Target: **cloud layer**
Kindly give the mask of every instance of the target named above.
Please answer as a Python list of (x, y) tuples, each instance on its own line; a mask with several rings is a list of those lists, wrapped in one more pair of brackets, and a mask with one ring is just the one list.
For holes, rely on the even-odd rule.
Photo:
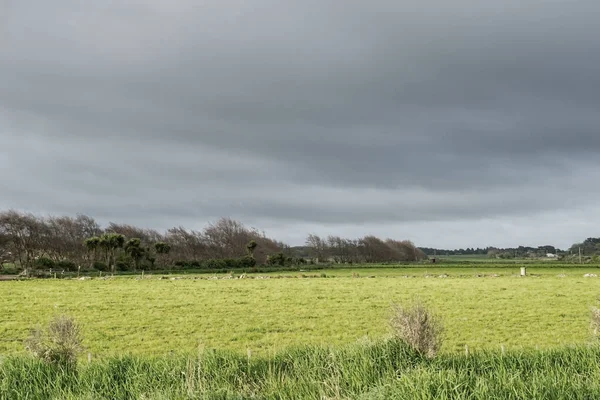
[(600, 90), (600, 28), (597, 23), (600, 4), (594, 1), (507, 0), (496, 4), (472, 0), (410, 2), (406, 1), (243, 1), (239, 0), (92, 2), (60, 0), (41, 4), (25, 0), (0, 4), (0, 206), (42, 213), (88, 213), (103, 221), (123, 221), (161, 229), (178, 224), (195, 228), (223, 215), (233, 217), (299, 245), (308, 231), (358, 236), (366, 233), (413, 239), (420, 245), (448, 247), (553, 243), (564, 247), (586, 236), (598, 236), (592, 221), (600, 216), (595, 200), (600, 193), (594, 181), (600, 171)]

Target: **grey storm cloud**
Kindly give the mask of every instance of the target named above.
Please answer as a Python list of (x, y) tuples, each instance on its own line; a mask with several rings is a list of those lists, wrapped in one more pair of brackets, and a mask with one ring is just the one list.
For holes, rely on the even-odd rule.
[[(240, 0), (99, 2), (4, 0), (0, 5), (0, 207), (55, 214), (89, 213), (103, 221), (123, 221), (161, 229), (176, 225), (195, 227), (221, 216), (231, 216), (298, 244), (309, 230), (322, 233), (370, 233), (413, 239), (419, 244), (437, 246), (511, 245), (548, 240), (563, 246), (595, 232), (587, 220), (599, 217), (594, 200), (600, 193), (594, 182), (599, 173), (600, 85), (600, 3), (593, 1), (534, 0), (491, 2), (468, 0), (444, 1), (244, 1)], [(531, 228), (544, 225), (543, 234)]]

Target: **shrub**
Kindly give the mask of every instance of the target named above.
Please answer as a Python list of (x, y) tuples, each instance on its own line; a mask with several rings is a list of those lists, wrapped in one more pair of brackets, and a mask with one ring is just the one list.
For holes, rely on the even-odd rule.
[(390, 320), (390, 325), (395, 337), (404, 342), (421, 354), (426, 356), (432, 358), (436, 355), (442, 343), (442, 337), (443, 327), (440, 319), (425, 307), (421, 302), (417, 300), (407, 306), (395, 304), (393, 306), (393, 314)]
[(106, 264), (103, 262), (96, 261), (95, 263), (94, 261), (93, 267), (95, 270), (102, 271), (107, 271), (108, 268)]
[(5, 264), (0, 263), (0, 271), (4, 274), (17, 274), (21, 271), (20, 270), (15, 264), (11, 263), (3, 263)]
[(238, 261), (239, 267), (244, 269), (248, 269), (252, 268), (256, 266), (256, 260), (251, 256), (247, 256), (240, 258)]
[(287, 259), (284, 253), (280, 252), (268, 256), (267, 260), (267, 264), (273, 266), (285, 266)]
[(68, 271), (75, 271), (78, 269), (76, 264), (74, 262), (66, 260), (61, 260), (56, 263), (55, 266), (56, 269), (60, 269)]
[(39, 269), (50, 269), (55, 267), (55, 264), (53, 260), (49, 258), (45, 257), (39, 257), (35, 262), (35, 267)]
[(220, 259), (211, 259), (207, 260), (202, 263), (202, 267), (208, 269), (222, 269), (226, 268), (226, 264), (224, 260)]
[(148, 251), (146, 251), (145, 259), (143, 260), (141, 266), (140, 264), (140, 268), (145, 269), (153, 269), (155, 268), (156, 258), (153, 254)]
[(134, 265), (133, 260), (129, 255), (125, 254), (120, 254), (115, 262), (115, 269), (118, 271), (125, 271), (132, 270)]
[(224, 267), (228, 269), (234, 269), (238, 268), (238, 262), (236, 259), (227, 258), (222, 260), (223, 264), (224, 262)]
[[(25, 269), (19, 274), (22, 275), (32, 278), (50, 278), (53, 276), (49, 271), (45, 270), (37, 270)], [(53, 274), (56, 275), (56, 273)]]
[(182, 268), (186, 267), (187, 263), (186, 262), (181, 260), (178, 260), (174, 262), (173, 265), (178, 268)]
[(80, 329), (73, 318), (65, 315), (56, 317), (50, 321), (46, 329), (33, 329), (30, 336), (26, 341), (26, 347), (35, 357), (39, 358), (48, 363), (57, 364), (68, 366), (74, 366), (77, 361), (77, 357), (83, 349)]

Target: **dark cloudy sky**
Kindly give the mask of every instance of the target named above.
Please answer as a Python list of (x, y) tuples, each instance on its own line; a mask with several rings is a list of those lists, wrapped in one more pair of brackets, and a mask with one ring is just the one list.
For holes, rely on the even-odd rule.
[(600, 235), (600, 3), (596, 0), (378, 0), (364, 1), (342, 0), (105, 0), (0, 0), (0, 206), (43, 214), (90, 214), (102, 222), (115, 221), (162, 229), (177, 225), (196, 229), (222, 216), (233, 217), (291, 244), (301, 244), (308, 232), (356, 237), (366, 234), (413, 240), (419, 245), (444, 247), (533, 245), (554, 244), (564, 247), (586, 237)]

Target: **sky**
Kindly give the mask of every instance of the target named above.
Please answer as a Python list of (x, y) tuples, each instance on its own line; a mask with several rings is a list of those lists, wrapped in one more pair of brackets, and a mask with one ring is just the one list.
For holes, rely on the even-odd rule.
[(43, 215), (89, 214), (105, 225), (110, 220), (163, 230), (180, 225), (196, 230), (221, 217), (231, 217), (292, 245), (302, 245), (308, 233), (356, 238), (367, 234), (414, 241), (419, 246), (447, 248), (552, 244), (565, 248), (590, 236), (600, 236), (600, 186), (597, 179), (600, 175), (600, 3), (596, 0), (505, 0), (497, 2), (474, 0), (300, 0), (109, 0), (96, 2), (76, 0), (0, 0), (0, 209), (15, 209)]

